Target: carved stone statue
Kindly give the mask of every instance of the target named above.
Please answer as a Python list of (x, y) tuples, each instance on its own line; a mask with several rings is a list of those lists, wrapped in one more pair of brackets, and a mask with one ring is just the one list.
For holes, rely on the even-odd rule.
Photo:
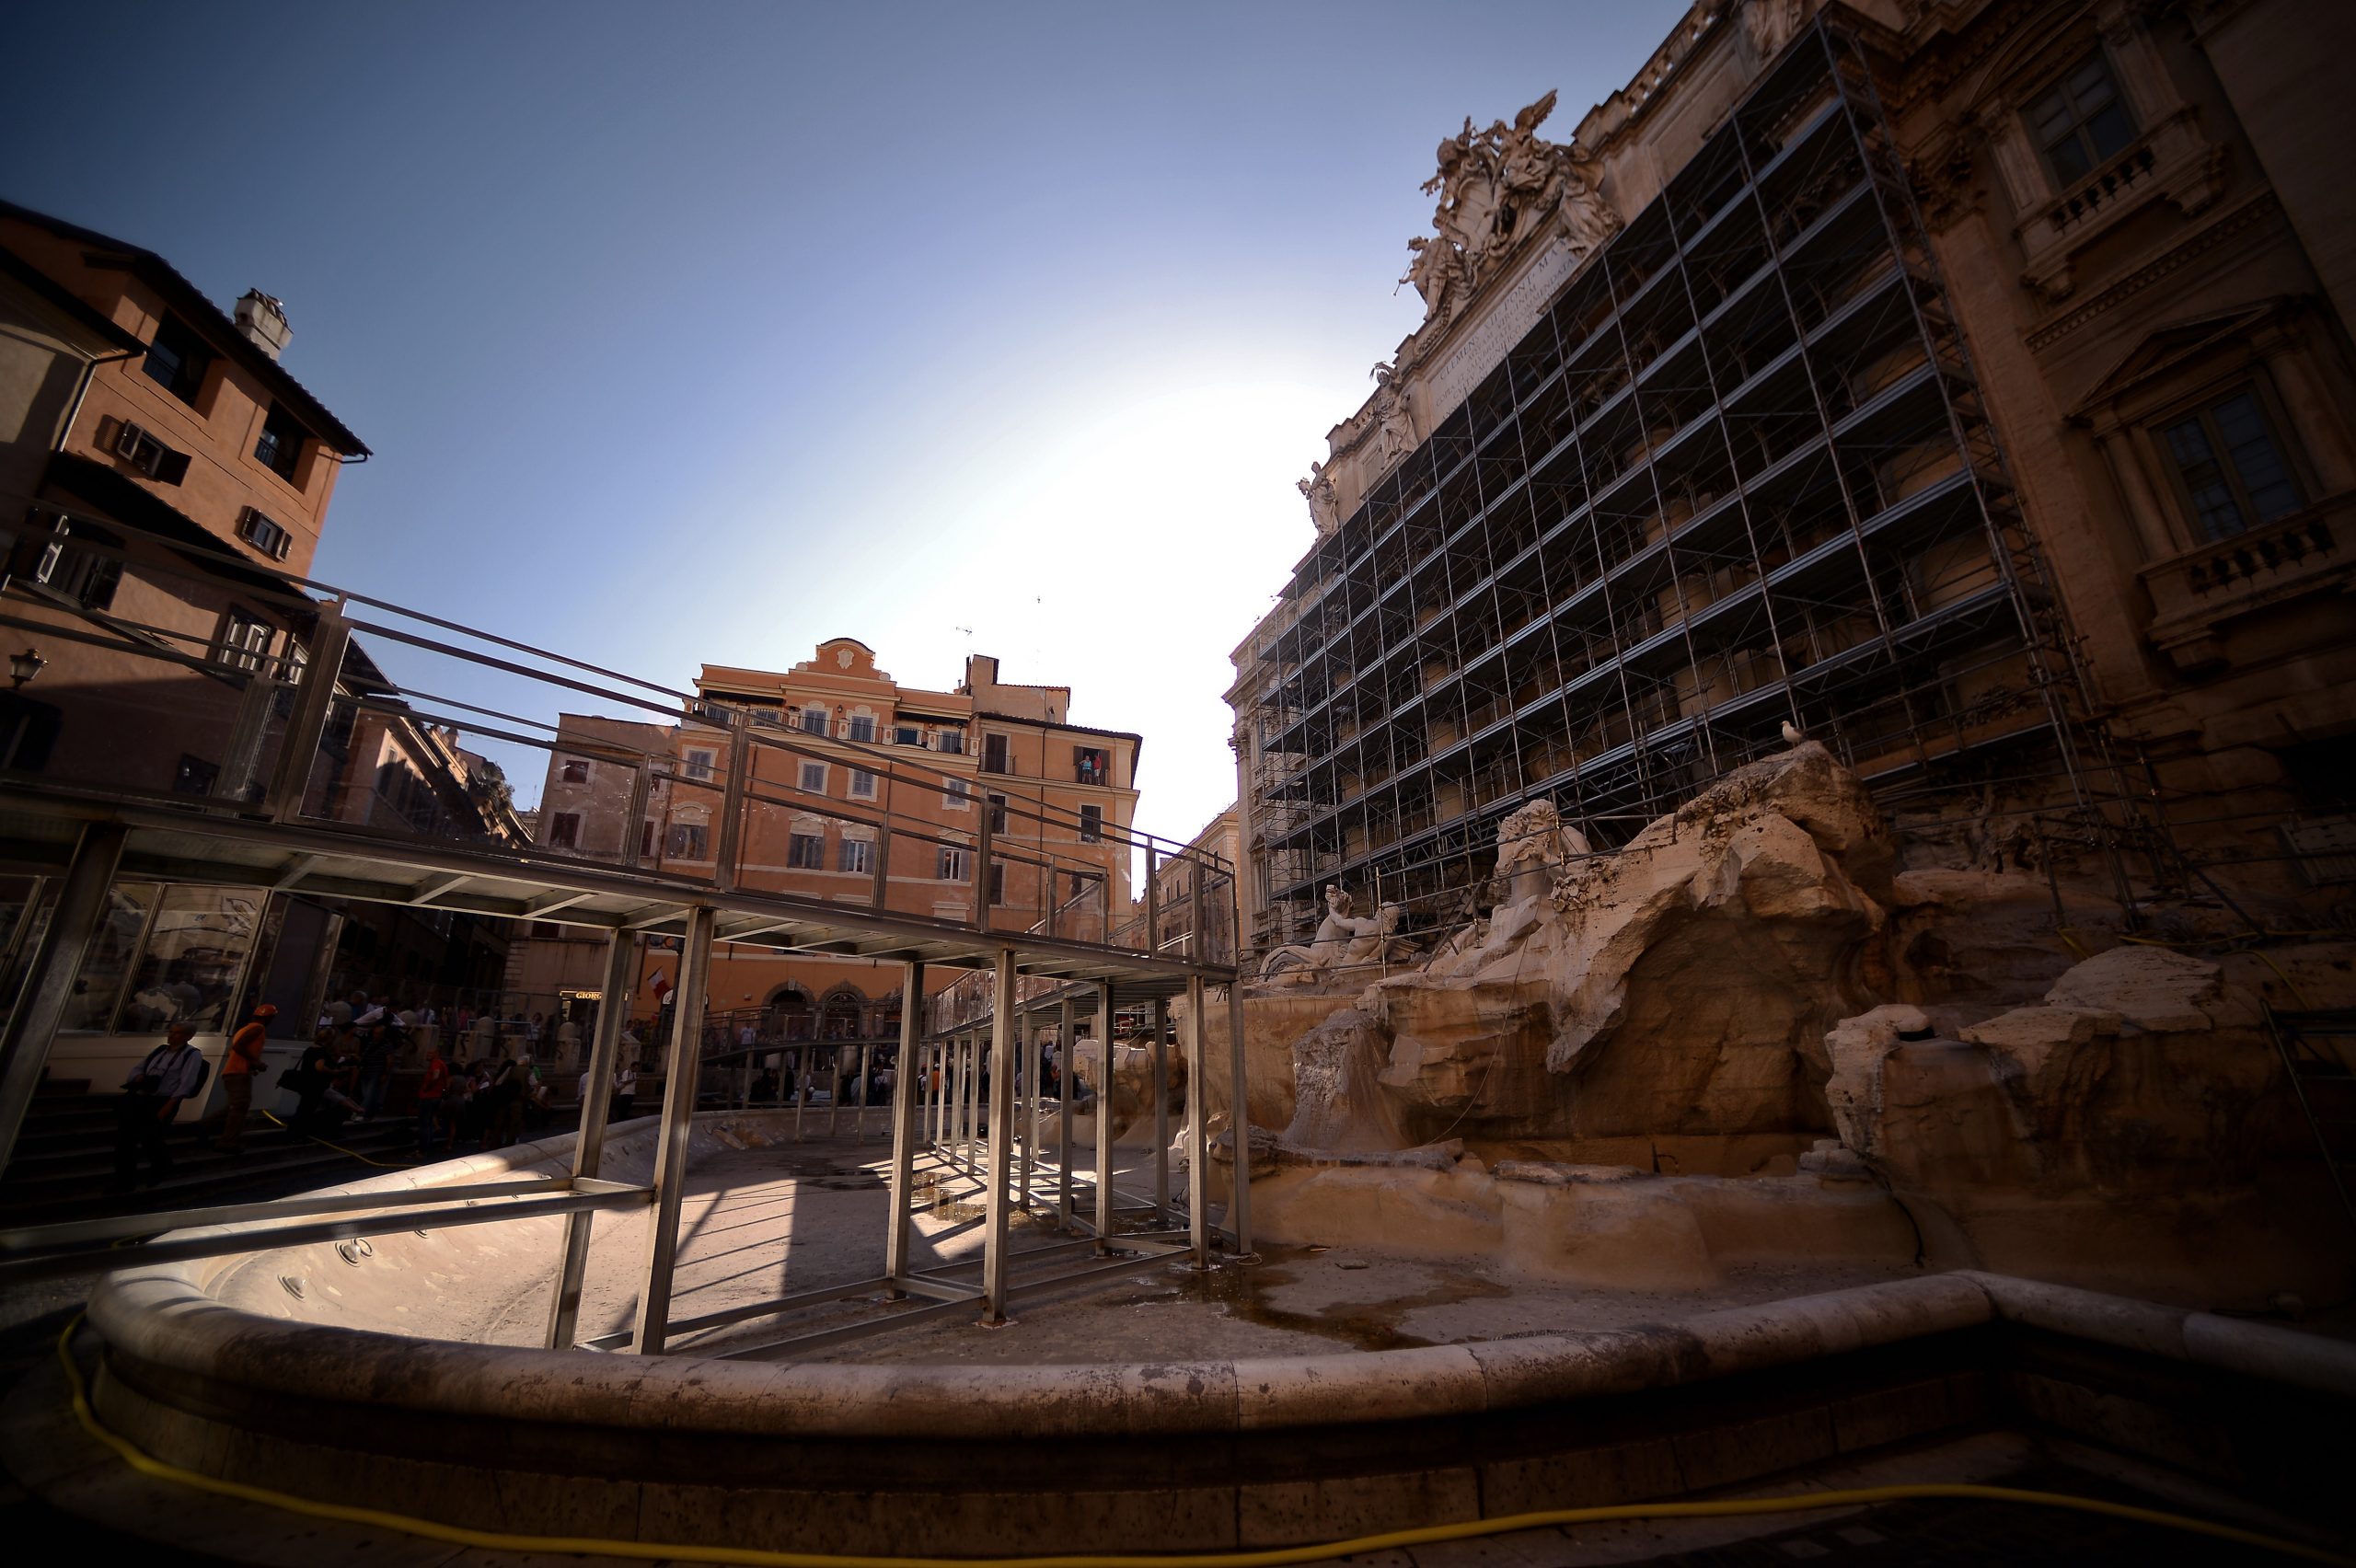
[(1379, 445), (1379, 460), (1384, 467), (1403, 456), (1414, 448), (1415, 439), (1412, 421), (1399, 384), (1400, 376), (1391, 361), (1378, 363), (1372, 373), (1378, 386), (1369, 407)]
[(1323, 463), (1313, 462), (1310, 476), (1297, 482), (1298, 487), (1307, 501), (1318, 537), (1322, 538), (1337, 531), (1340, 522), (1336, 494), (1331, 477), (1325, 473)]
[(1556, 95), (1551, 91), (1516, 114), (1510, 126), (1501, 121), (1477, 132), (1468, 116), (1460, 133), (1440, 143), (1436, 155), (1438, 172), (1422, 189), (1440, 197), (1432, 219), (1437, 236), (1410, 240), (1411, 262), (1403, 282), (1414, 282), (1426, 304), (1427, 319), (1447, 319), (1509, 256), (1557, 221), (1573, 248), (1583, 256), (1620, 226), (1617, 215), (1600, 200), (1599, 161), (1576, 144), (1545, 142), (1536, 132), (1555, 108)]
[(1750, 0), (1745, 6), (1743, 19), (1745, 32), (1756, 58), (1762, 62), (1773, 59), (1799, 29), (1807, 16), (1807, 0)]
[(1551, 894), (1557, 870), (1570, 857), (1591, 854), (1589, 843), (1577, 829), (1564, 824), (1553, 801), (1542, 799), (1529, 802), (1501, 821), (1497, 832), (1497, 862), (1492, 884), (1496, 900), (1500, 905)]
[(1285, 978), (1294, 983), (1309, 983), (1332, 973), (1380, 963), (1398, 954), (1399, 945), (1395, 934), (1403, 915), (1397, 905), (1384, 905), (1372, 917), (1357, 917), (1353, 898), (1334, 883), (1323, 890), (1328, 911), (1310, 944), (1281, 947), (1270, 953), (1262, 967), (1262, 979)]

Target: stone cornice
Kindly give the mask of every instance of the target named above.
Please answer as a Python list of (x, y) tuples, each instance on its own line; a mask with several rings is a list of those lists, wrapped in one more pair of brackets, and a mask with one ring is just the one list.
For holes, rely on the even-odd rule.
[(2042, 352), (2146, 288), (2281, 211), (2279, 200), (2269, 186), (2220, 213), (2212, 221), (2174, 246), (2119, 276), (2073, 307), (2028, 331), (2024, 340), (2032, 352)]

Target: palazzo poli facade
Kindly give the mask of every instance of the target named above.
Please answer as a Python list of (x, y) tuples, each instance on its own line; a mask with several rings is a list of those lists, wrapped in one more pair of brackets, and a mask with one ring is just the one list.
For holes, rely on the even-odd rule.
[(1567, 127), (1552, 97), (1439, 144), (1433, 232), (1410, 242), (1408, 274), (1428, 308), (1302, 485), (1316, 536), (1276, 606), (1234, 653), (1245, 939), (1257, 952), (1302, 937), (1329, 882), (1438, 926), (1461, 916), (1509, 813), (1546, 798), (1605, 848), (1728, 767), (1810, 734), (1900, 804), (1915, 857), (1958, 866), (2080, 862), (2127, 903), (2236, 877), (2242, 906), (2330, 901), (2349, 805), (2356, 646), (2346, 593), (2356, 455), (2349, 312), (2356, 289), (2356, 213), (2327, 155), (2350, 120), (2334, 66), (2356, 42), (2349, 8), (2316, 3), (1844, 5), (1697, 4), (1624, 88)]

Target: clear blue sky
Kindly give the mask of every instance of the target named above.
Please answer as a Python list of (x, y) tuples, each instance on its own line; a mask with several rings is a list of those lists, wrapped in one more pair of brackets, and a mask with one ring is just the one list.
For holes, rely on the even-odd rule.
[(377, 453), (341, 477), (318, 576), (678, 685), (703, 661), (784, 667), (830, 635), (857, 635), (903, 683), (953, 686), (968, 650), (999, 654), (1007, 679), (1071, 685), (1075, 720), (1145, 733), (1140, 825), (1184, 837), (1233, 796), (1227, 660), (1312, 537), (1295, 482), (1369, 389), (1368, 372), (1421, 317), (1412, 289), (1394, 290), (1409, 236), (1428, 227), (1433, 147), (1469, 114), (1484, 124), (1557, 87), (1556, 136), (1635, 71), (1683, 8), (1676, 4), (911, 6), (673, 5), (95, 6), (50, 2), (10, 10), (11, 90), (0, 99), (0, 194), (158, 250), (224, 306), (252, 285), (284, 298), (296, 333), (285, 363)]

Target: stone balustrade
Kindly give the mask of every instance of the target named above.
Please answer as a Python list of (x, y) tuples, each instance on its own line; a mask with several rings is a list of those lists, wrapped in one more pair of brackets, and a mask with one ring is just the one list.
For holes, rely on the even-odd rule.
[(2226, 662), (2219, 630), (2223, 621), (2305, 594), (2339, 588), (2356, 571), (2356, 490), (2332, 496), (2258, 528), (2189, 551), (2144, 569), (2141, 574), (2156, 612), (2149, 635), (2153, 643), (2177, 669), (2190, 674)]

